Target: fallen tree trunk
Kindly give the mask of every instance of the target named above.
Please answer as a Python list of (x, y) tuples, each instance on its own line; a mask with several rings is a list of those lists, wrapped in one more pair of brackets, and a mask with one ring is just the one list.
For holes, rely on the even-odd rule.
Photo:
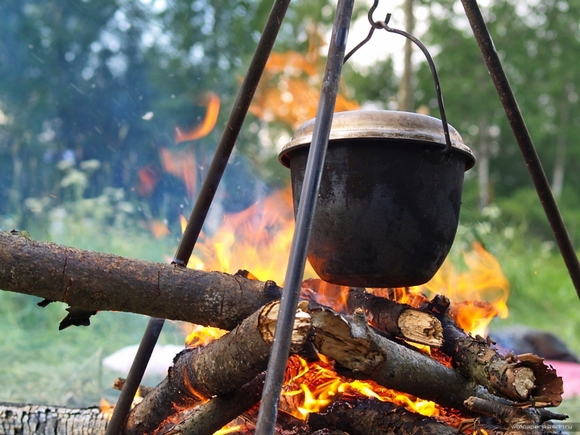
[(34, 435), (70, 435), (74, 434), (93, 435), (100, 435), (104, 434), (109, 418), (106, 414), (101, 412), (98, 408), (90, 408), (78, 409), (54, 406), (44, 406), (24, 404), (16, 404), (0, 402), (0, 429), (3, 434)]
[(67, 303), (75, 310), (88, 313), (103, 310), (131, 312), (161, 318), (186, 321), (197, 324), (231, 330), (263, 305), (280, 298), (281, 290), (273, 281), (262, 282), (220, 272), (207, 272), (72, 248), (50, 243), (35, 241), (23, 236), (0, 232), (0, 289), (41, 297), (47, 300)]

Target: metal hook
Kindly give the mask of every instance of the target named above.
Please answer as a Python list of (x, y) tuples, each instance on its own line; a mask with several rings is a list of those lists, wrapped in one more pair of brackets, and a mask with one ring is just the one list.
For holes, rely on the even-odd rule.
[(421, 41), (409, 33), (404, 31), (392, 28), (388, 26), (392, 14), (388, 13), (384, 21), (374, 21), (372, 16), (378, 5), (379, 0), (375, 0), (368, 14), (368, 18), (371, 28), (366, 38), (356, 46), (344, 57), (344, 63), (360, 48), (370, 40), (375, 30), (382, 28), (388, 32), (400, 34), (410, 40), (420, 48), (426, 58), (428, 64), (434, 81), (438, 104), (439, 111), (442, 123), (446, 145), (441, 152), (442, 156), (448, 154), (452, 148), (447, 120), (445, 112), (442, 94), (437, 72), (432, 58), (427, 49), (421, 42)]
[[(374, 0), (374, 2), (368, 13), (368, 18), (371, 28), (367, 36), (344, 57), (343, 64), (346, 63), (349, 58), (360, 48), (364, 45), (371, 39), (373, 34), (375, 30), (381, 28), (378, 24), (374, 21), (372, 16), (378, 5), (379, 0)], [(387, 24), (390, 19), (390, 14), (387, 14), (385, 21)]]

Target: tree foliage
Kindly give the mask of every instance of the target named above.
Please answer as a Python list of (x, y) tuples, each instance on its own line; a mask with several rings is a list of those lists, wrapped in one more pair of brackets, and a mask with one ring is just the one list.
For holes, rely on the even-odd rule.
[[(580, 61), (576, 54), (580, 48), (580, 33), (578, 29), (578, 5), (573, 1), (549, 1), (531, 4), (508, 0), (494, 0), (482, 11), (516, 98), (549, 180), (567, 213), (573, 227), (579, 225), (573, 209), (577, 200), (569, 194), (580, 182), (574, 165), (580, 151), (576, 143), (575, 125), (578, 121), (578, 100), (577, 87), (580, 71)], [(514, 202), (506, 218), (530, 224), (526, 206), (522, 202), (518, 216), (513, 214), (519, 200), (530, 197), (522, 190), (533, 190), (532, 183), (511, 130), (460, 3), (452, 1), (424, 2), (429, 9), (429, 27), (423, 39), (437, 52), (435, 59), (439, 72), (449, 120), (462, 134), (466, 142), (478, 153), (483, 142), (487, 144), (489, 156), (490, 201), (506, 204), (510, 201)], [(428, 69), (422, 64), (419, 74), (418, 101), (434, 109), (432, 82)], [(471, 181), (467, 186), (467, 198), (476, 198), (477, 183)], [(464, 215), (475, 219), (478, 213), (477, 208), (472, 206)], [(530, 215), (543, 214), (537, 201), (531, 204), (536, 211)], [(542, 233), (550, 233), (544, 220)]]
[[(0, 49), (0, 212), (5, 226), (26, 226), (45, 211), (69, 201), (101, 196), (106, 188), (117, 188), (142, 216), (176, 219), (181, 211), (189, 206), (196, 192), (186, 192), (186, 185), (198, 186), (210, 159), (272, 4), (265, 0), (165, 0), (86, 0), (82, 1), (62, 0), (9, 0), (1, 4)], [(291, 7), (276, 47), (308, 44), (308, 29), (314, 25), (322, 32), (334, 18), (330, 3), (317, 5), (299, 3)], [(222, 108), (214, 128), (194, 140), (176, 143), (175, 130), (187, 132), (198, 127), (208, 113), (207, 100), (208, 91), (220, 98)], [(187, 181), (164, 168), (164, 150), (176, 160), (192, 159), (193, 181)], [(261, 162), (245, 163), (234, 159), (226, 178), (240, 172), (251, 175)], [(255, 127), (252, 134), (242, 134), (237, 149), (242, 154), (257, 143)], [(262, 144), (262, 154), (270, 158), (276, 153), (272, 144)]]

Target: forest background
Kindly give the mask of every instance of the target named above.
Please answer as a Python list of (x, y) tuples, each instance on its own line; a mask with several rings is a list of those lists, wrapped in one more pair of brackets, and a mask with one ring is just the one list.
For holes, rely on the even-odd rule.
[[(0, 6), (0, 230), (26, 229), (34, 239), (161, 262), (170, 261), (180, 237), (180, 215), (188, 216), (200, 184), (220, 136), (272, 3), (264, 0), (6, 0)], [(491, 329), (519, 323), (556, 333), (580, 355), (580, 303), (562, 261), (538, 199), (462, 9), (458, 1), (413, 1), (411, 9), (415, 18), (414, 33), (428, 46), (438, 68), (448, 119), (478, 156), (478, 165), (466, 174), (460, 227), (454, 250), (467, 249), (476, 239), (497, 258), (511, 284), (510, 317), (493, 323)], [(481, 6), (575, 246), (580, 245), (580, 149), (576, 127), (580, 122), (580, 0), (531, 1), (491, 0)], [(238, 213), (289, 183), (289, 174), (276, 157), (295, 129), (315, 114), (328, 37), (334, 14), (334, 2), (314, 2), (295, 1), (290, 7), (263, 81), (243, 129), (204, 231), (207, 235), (217, 231), (223, 214)], [(0, 291), (1, 336), (0, 351), (0, 400), (87, 406), (110, 393), (109, 374), (100, 366), (103, 356), (140, 339), (146, 318), (118, 313), (98, 313), (90, 327), (56, 331), (64, 312), (63, 306), (36, 307), (37, 299)], [(400, 36), (377, 32), (380, 43), (360, 51), (345, 66), (338, 109), (365, 108), (418, 110), (438, 117), (433, 81), (423, 57), (415, 49), (408, 71), (403, 67)], [(392, 27), (406, 27), (402, 5), (385, 2), (379, 6), (393, 15)], [(160, 342), (183, 342), (181, 325), (170, 324)], [(365, 22), (369, 4), (361, 2), (354, 5), (358, 26)], [(349, 48), (360, 42), (350, 35)], [(241, 267), (232, 263), (230, 273)]]

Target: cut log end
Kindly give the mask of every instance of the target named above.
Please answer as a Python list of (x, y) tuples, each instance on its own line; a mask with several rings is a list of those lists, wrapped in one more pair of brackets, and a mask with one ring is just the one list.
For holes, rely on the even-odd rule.
[(528, 398), (532, 391), (536, 386), (535, 384), (536, 378), (532, 369), (525, 367), (519, 367), (514, 370), (514, 380), (513, 385), (516, 391), (522, 398)]
[(417, 310), (407, 309), (400, 314), (398, 321), (398, 325), (402, 335), (408, 340), (435, 347), (441, 347), (443, 343), (443, 328), (440, 321), (431, 315)]
[[(311, 317), (308, 313), (308, 303), (305, 301), (300, 301), (296, 310), (291, 340), (291, 351), (296, 353), (302, 349), (312, 328), (312, 322)], [(260, 316), (259, 323), (260, 331), (265, 342), (270, 347), (274, 340), (274, 335), (280, 307), (280, 302), (273, 302), (264, 308)]]

